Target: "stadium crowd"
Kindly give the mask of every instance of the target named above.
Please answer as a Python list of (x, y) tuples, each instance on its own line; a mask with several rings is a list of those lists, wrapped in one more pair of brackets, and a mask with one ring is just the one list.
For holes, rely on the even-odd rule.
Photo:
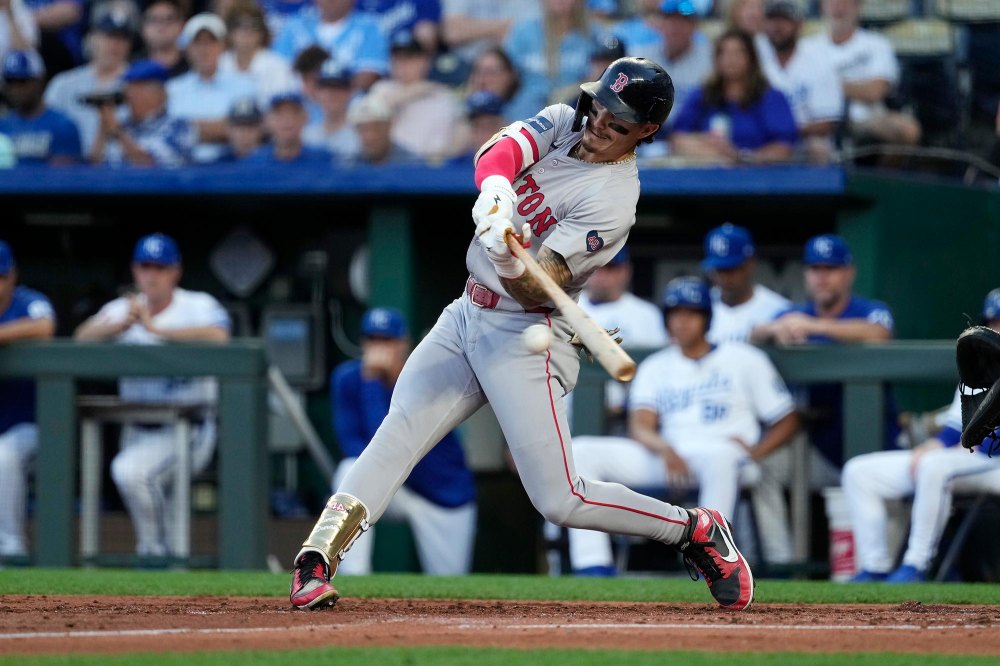
[[(968, 44), (967, 61), (991, 57), (974, 45), (991, 42), (962, 34), (962, 26), (937, 19), (931, 3), (879, 0), (305, 0), (0, 0), (0, 93), (0, 166), (77, 164), (168, 166), (241, 162), (328, 165), (467, 162), (476, 146), (507, 122), (530, 117), (546, 104), (576, 102), (579, 82), (596, 79), (609, 62), (624, 55), (647, 57), (663, 65), (673, 77), (677, 99), (667, 124), (639, 156), (650, 163), (758, 164), (789, 161), (823, 163), (839, 160), (845, 146), (934, 144), (957, 127), (941, 104), (951, 93), (941, 86), (927, 99), (938, 71), (927, 63), (949, 63), (960, 57), (954, 44)], [(998, 83), (974, 74), (971, 116), (993, 119), (1000, 96)], [(941, 59), (913, 58), (915, 39), (930, 44), (942, 34), (954, 42)]]

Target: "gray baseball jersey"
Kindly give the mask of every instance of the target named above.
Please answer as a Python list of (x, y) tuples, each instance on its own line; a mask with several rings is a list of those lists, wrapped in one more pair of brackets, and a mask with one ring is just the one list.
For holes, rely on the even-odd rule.
[[(444, 310), (437, 323), (410, 355), (394, 389), (389, 412), (370, 443), (337, 489), (360, 499), (368, 508), (370, 522), (377, 521), (412, 468), (442, 436), (489, 402), (497, 416), (527, 494), (538, 511), (555, 524), (647, 537), (671, 544), (681, 541), (691, 518), (686, 510), (636, 493), (621, 485), (580, 478), (575, 469), (564, 400), (575, 384), (579, 368), (578, 352), (569, 342), (572, 332), (560, 313), (527, 312), (505, 292), (484, 250), (475, 239), (467, 250), (467, 266), (475, 279), (502, 297), (494, 307), (483, 307), (464, 293)], [(573, 275), (567, 293), (578, 294), (590, 273), (611, 259), (624, 244), (634, 220), (639, 187), (634, 158), (610, 164), (588, 164), (568, 156), (583, 133), (571, 131), (574, 111), (566, 105), (546, 107), (537, 117), (510, 125), (480, 151), (507, 136), (518, 142), (525, 160), (512, 188), (517, 192), (514, 227), (526, 222), (532, 227), (532, 255), (544, 244), (564, 257)], [(548, 324), (555, 336), (547, 353), (531, 353), (521, 344), (520, 334), (529, 324)]]

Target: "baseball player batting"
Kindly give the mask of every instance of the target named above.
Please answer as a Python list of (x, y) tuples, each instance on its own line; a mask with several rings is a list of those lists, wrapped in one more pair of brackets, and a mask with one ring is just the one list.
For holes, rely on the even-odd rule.
[[(576, 383), (580, 357), (570, 342), (573, 332), (536, 279), (512, 253), (505, 240), (509, 232), (520, 232), (537, 264), (569, 295), (575, 298), (592, 272), (609, 261), (624, 245), (635, 218), (639, 187), (635, 150), (640, 141), (651, 141), (673, 105), (673, 81), (664, 69), (647, 59), (621, 58), (610, 65), (599, 81), (582, 84), (577, 109), (561, 104), (549, 106), (534, 117), (507, 126), (477, 151), (475, 179), (481, 192), (471, 212), (476, 231), (465, 257), (470, 274), (463, 295), (446, 307), (434, 327), (411, 354), (397, 382), (389, 412), (370, 443), (329, 501), (295, 559), (289, 600), (296, 609), (333, 605), (339, 596), (330, 579), (355, 539), (379, 517), (414, 466), (440, 438), (489, 401), (503, 430), (525, 490), (537, 510), (554, 524), (652, 538), (677, 549), (704, 575), (713, 596), (725, 609), (744, 610), (753, 602), (753, 578), (747, 563), (734, 545), (728, 520), (717, 510), (680, 508), (636, 493), (621, 485), (580, 478), (575, 469), (564, 400)], [(549, 327), (555, 337), (546, 352), (533, 354), (520, 343), (522, 330), (537, 323)]]

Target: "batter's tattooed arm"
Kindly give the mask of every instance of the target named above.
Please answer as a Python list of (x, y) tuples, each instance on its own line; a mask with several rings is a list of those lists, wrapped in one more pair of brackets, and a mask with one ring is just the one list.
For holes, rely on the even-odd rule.
[[(500, 281), (507, 292), (525, 309), (534, 308), (550, 300), (542, 286), (529, 273), (524, 273), (519, 278), (511, 279), (501, 277)], [(540, 267), (563, 289), (571, 281), (572, 274), (565, 260), (561, 255), (543, 245), (535, 258)]]

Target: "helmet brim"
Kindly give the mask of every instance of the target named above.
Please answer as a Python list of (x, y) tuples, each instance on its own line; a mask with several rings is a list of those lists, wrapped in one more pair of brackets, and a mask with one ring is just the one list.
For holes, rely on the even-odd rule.
[(605, 86), (601, 85), (600, 81), (584, 83), (580, 85), (581, 90), (595, 99), (611, 113), (617, 118), (626, 122), (638, 124), (646, 122), (634, 109), (629, 106), (617, 95)]

